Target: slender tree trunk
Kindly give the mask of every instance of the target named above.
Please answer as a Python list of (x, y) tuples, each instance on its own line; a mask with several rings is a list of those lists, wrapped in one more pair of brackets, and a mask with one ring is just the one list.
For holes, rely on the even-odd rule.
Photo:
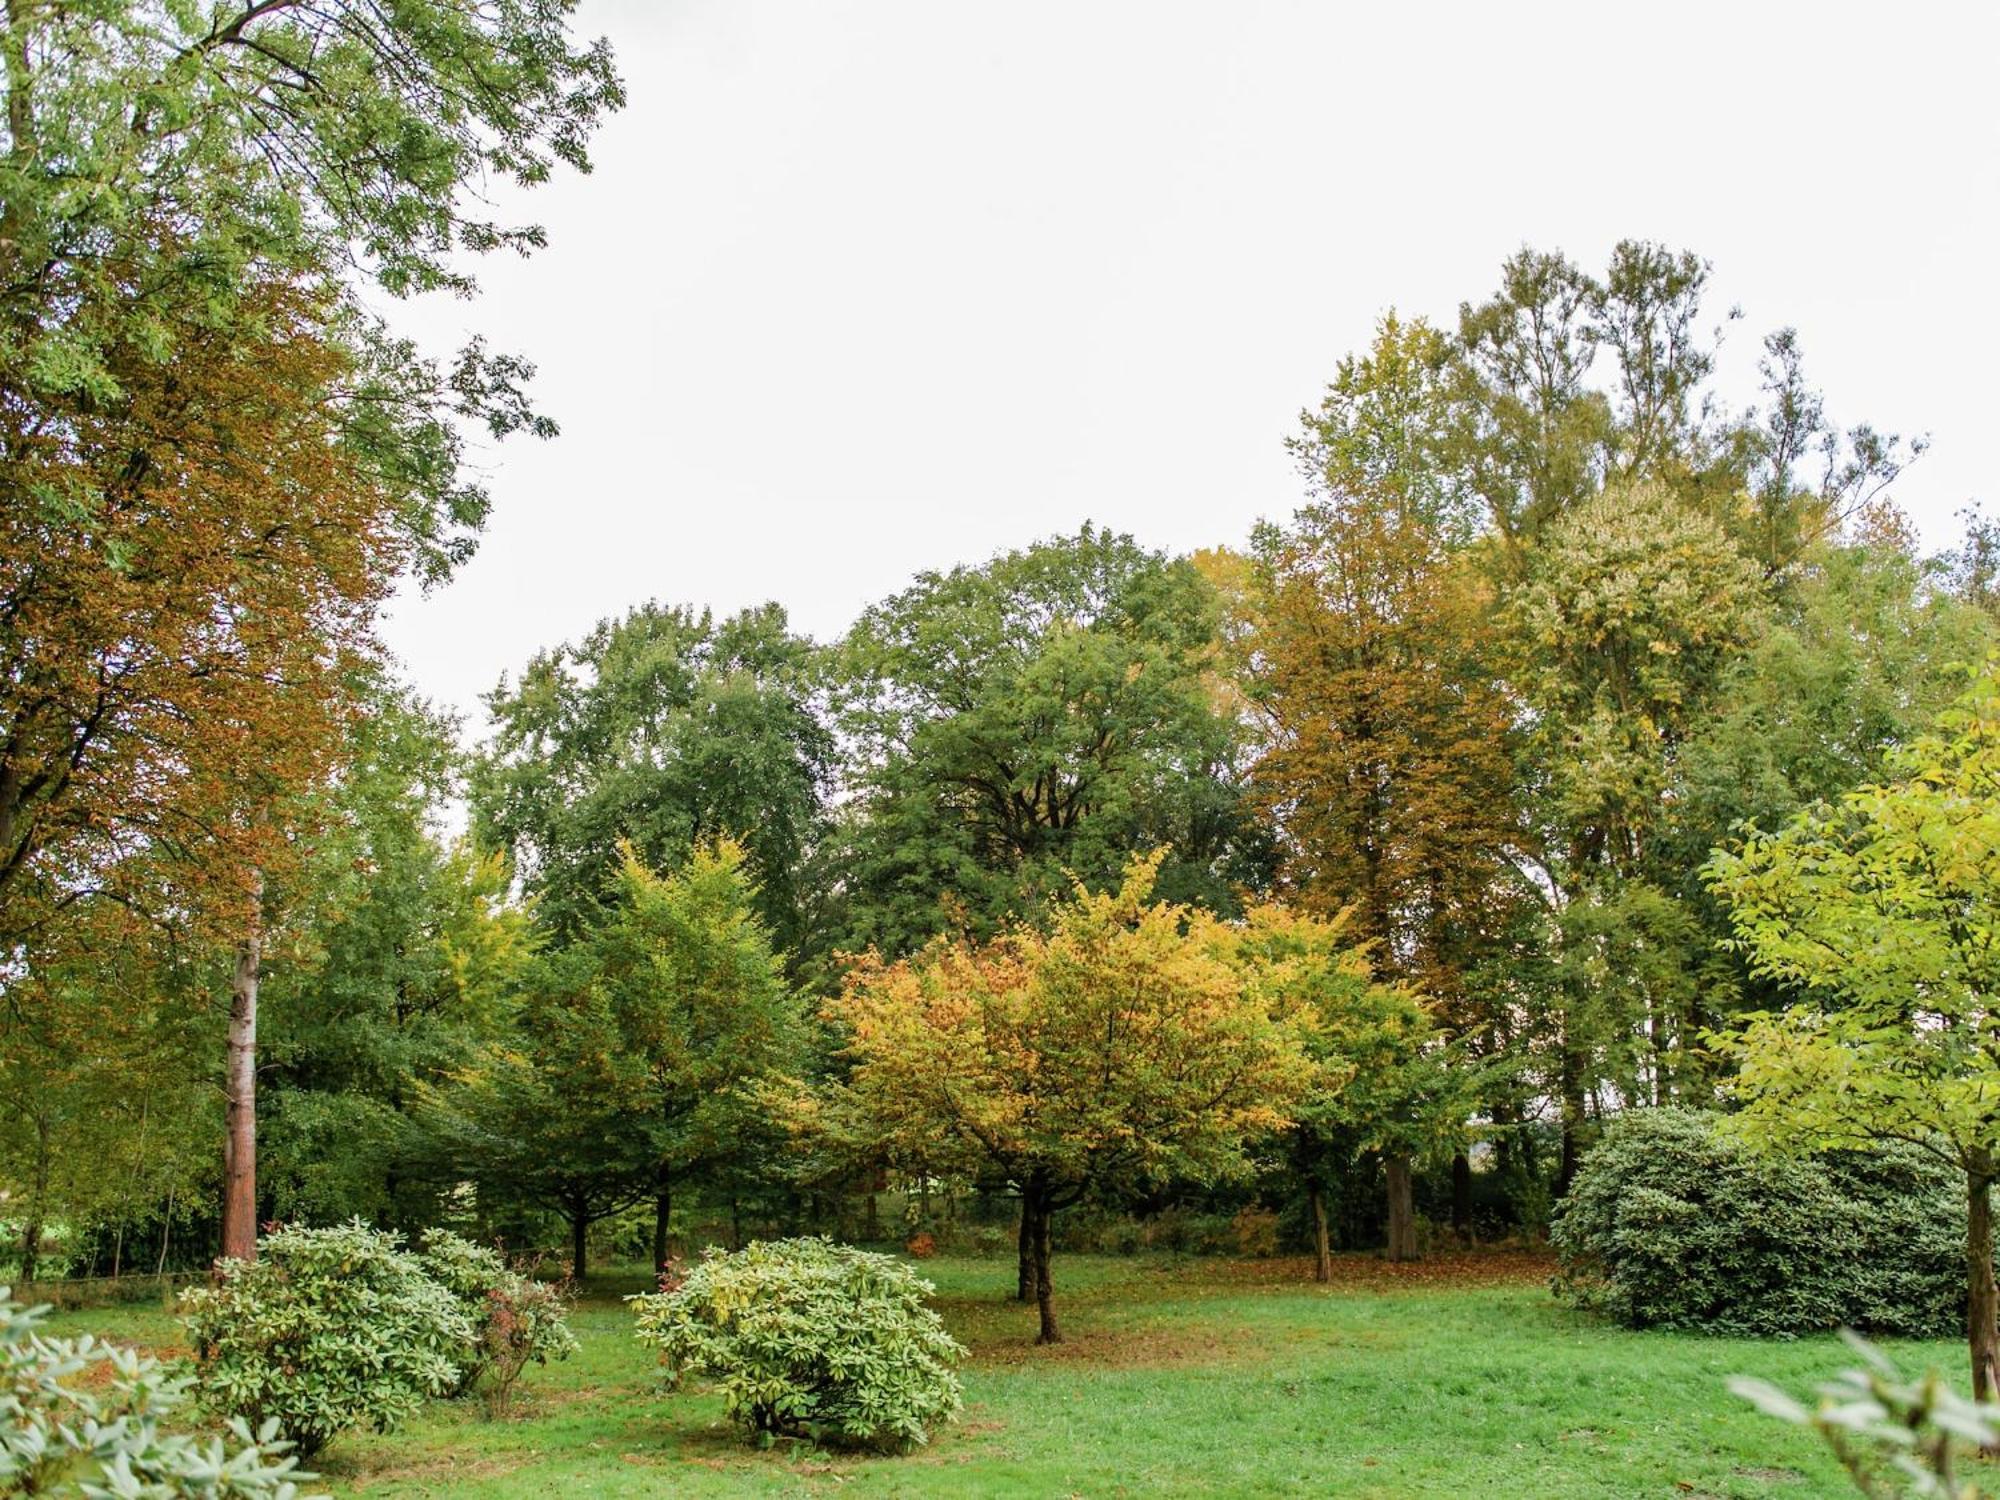
[(1054, 1310), (1051, 1266), (1052, 1211), (1047, 1189), (1037, 1193), (1033, 1247), (1036, 1298), (1039, 1316), (1039, 1332), (1037, 1342), (1045, 1345), (1063, 1342)]
[(1032, 1299), (1035, 1279), (1034, 1271), (1033, 1210), (1030, 1189), (1024, 1184), (1021, 1199), (1021, 1216), (1017, 1240), (1018, 1260), (1016, 1300), (1026, 1302)]
[(1309, 1193), (1315, 1233), (1315, 1281), (1322, 1283), (1331, 1282), (1332, 1264), (1329, 1227), (1323, 1186), (1316, 1180), (1310, 1184)]
[(572, 1278), (580, 1287), (587, 1273), (587, 1243), (589, 1220), (587, 1212), (581, 1205), (573, 1206), (570, 1214), (572, 1238)]
[(1463, 1242), (1470, 1243), (1473, 1229), (1472, 1174), (1469, 1156), (1463, 1151), (1454, 1154), (1451, 1165), (1452, 1181), (1452, 1214), (1453, 1228)]
[(740, 1197), (732, 1192), (730, 1203), (731, 1229), (731, 1251), (740, 1250), (744, 1244)]
[(2000, 1393), (2000, 1294), (1996, 1294), (1993, 1223), (1990, 1189), (1994, 1173), (1994, 1163), (1982, 1152), (1967, 1171), (1968, 1224), (1967, 1235), (1968, 1299), (1968, 1333), (1974, 1399), (1985, 1403)]
[(227, 1047), (225, 1172), (221, 1251), (223, 1256), (251, 1262), (256, 1256), (256, 1098), (257, 1008), (261, 954), (261, 874), (253, 874), (248, 930), (238, 946), (233, 980)]
[(652, 1249), (653, 1266), (656, 1274), (666, 1271), (670, 1256), (670, 1227), (672, 1198), (670, 1170), (663, 1164), (657, 1169), (656, 1182), (655, 1215)]
[(1414, 1213), (1413, 1185), (1409, 1157), (1401, 1154), (1387, 1154), (1384, 1158), (1387, 1193), (1386, 1258), (1393, 1262), (1413, 1261), (1418, 1258)]
[(174, 1203), (174, 1187), (170, 1185), (163, 1222), (162, 1238), (158, 1262), (156, 1266), (156, 1277), (165, 1277), (170, 1243)]

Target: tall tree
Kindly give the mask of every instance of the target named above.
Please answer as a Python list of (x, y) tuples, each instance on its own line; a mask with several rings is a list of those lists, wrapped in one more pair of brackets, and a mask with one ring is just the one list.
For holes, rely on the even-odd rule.
[(601, 623), (582, 642), (537, 654), (511, 688), (505, 681), (486, 698), (496, 729), (470, 780), (473, 826), (483, 842), (510, 854), (548, 932), (567, 942), (622, 890), (621, 840), (651, 869), (676, 867), (699, 845), (724, 837), (740, 840), (756, 884), (758, 911), (781, 947), (792, 950), (806, 940), (811, 913), (803, 871), (820, 836), (833, 747), (814, 702), (814, 659), (810, 643), (788, 631), (784, 611), (773, 603), (718, 622), (708, 613), (648, 604)]
[(1965, 1177), (1967, 1201), (1968, 1334), (1975, 1396), (1985, 1401), (2000, 1393), (2000, 1296), (1995, 1289), (1991, 1186), (2000, 1169), (2000, 1069), (1995, 1017), (2000, 1017), (2000, 953), (1992, 938), (2000, 922), (2000, 662), (1991, 662), (1934, 730), (1891, 758), (1892, 778), (1804, 812), (1777, 834), (1752, 833), (1738, 849), (1719, 853), (1707, 868), (1754, 966), (1792, 991), (1786, 1008), (1750, 1017), (1733, 1037), (1739, 1129), (1771, 1145), (1848, 1146), (1886, 1138), (1912, 1141), (1947, 1158)]
[(1192, 564), (1147, 551), (1125, 537), (1087, 527), (1078, 534), (1003, 555), (984, 566), (921, 575), (912, 587), (865, 612), (841, 648), (836, 695), (840, 727), (851, 745), (855, 796), (848, 813), (840, 875), (847, 897), (846, 941), (900, 954), (957, 925), (990, 935), (1014, 915), (1035, 913), (1073, 874), (1098, 887), (1116, 883), (1132, 849), (1168, 846), (1159, 877), (1163, 893), (1228, 909), (1234, 882), (1257, 877), (1257, 849), (1234, 777), (1237, 720), (1215, 701), (1212, 678), (1219, 621), (1215, 593)]
[(886, 1132), (1008, 1180), (1022, 1195), (1043, 1343), (1060, 1342), (1050, 1268), (1052, 1217), (1094, 1189), (1120, 1190), (1171, 1179), (1206, 1181), (1242, 1168), (1251, 1142), (1285, 1126), (1313, 1071), (1302, 1042), (1311, 1021), (1302, 1009), (1275, 1015), (1267, 991), (1244, 980), (1234, 932), (1202, 909), (1152, 900), (1160, 854), (1130, 866), (1119, 890), (1098, 895), (1081, 888), (1052, 907), (1048, 934), (1020, 926), (981, 944), (940, 939), (909, 959), (890, 963), (872, 954), (856, 961), (828, 1015), (842, 1030), (853, 1066), (850, 1088), (860, 1108)]
[[(1293, 899), (1321, 915), (1348, 911), (1379, 979), (1418, 988), (1437, 1002), (1452, 1029), (1487, 1051), (1499, 1045), (1493, 1017), (1476, 1014), (1466, 973), (1483, 959), (1524, 893), (1512, 857), (1525, 832), (1516, 804), (1517, 706), (1501, 676), (1490, 591), (1470, 550), (1480, 524), (1476, 498), (1449, 464), (1454, 418), (1449, 342), (1429, 326), (1390, 317), (1366, 356), (1344, 361), (1326, 398), (1293, 445), (1315, 497), (1285, 528), (1266, 526), (1257, 534), (1249, 630), (1239, 643), (1265, 739), (1251, 782), (1258, 804), (1277, 831), (1282, 886)], [(1412, 1218), (1407, 1161), (1391, 1161), (1393, 1221)]]

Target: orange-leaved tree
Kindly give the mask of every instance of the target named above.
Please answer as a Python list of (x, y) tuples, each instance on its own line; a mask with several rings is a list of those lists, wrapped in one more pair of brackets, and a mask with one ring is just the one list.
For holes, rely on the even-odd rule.
[(109, 898), (236, 949), (230, 1024), (224, 1251), (254, 1251), (255, 994), (268, 899), (283, 888), (296, 815), (336, 763), (348, 681), (372, 648), (372, 617), (437, 514), (439, 449), (431, 417), (399, 410), (400, 396), (339, 326), (340, 299), (325, 283), (272, 275), (258, 285), (255, 322), (208, 326), (196, 311), (160, 312), (174, 323), (171, 361), (138, 334), (104, 350), (116, 395), (80, 393), (65, 402), (0, 399), (0, 747), (0, 949), (33, 968), (61, 963), (77, 903)]
[(852, 1101), (888, 1137), (928, 1156), (1003, 1175), (1021, 1193), (1040, 1318), (1039, 1342), (1060, 1341), (1050, 1269), (1051, 1217), (1093, 1190), (1119, 1190), (1167, 1180), (1213, 1180), (1243, 1168), (1250, 1143), (1286, 1126), (1315, 1074), (1306, 1044), (1310, 1013), (1273, 1009), (1267, 989), (1246, 982), (1228, 925), (1205, 911), (1151, 900), (1160, 857), (1133, 861), (1117, 891), (1096, 894), (1082, 888), (1052, 905), (1047, 932), (1019, 926), (984, 944), (939, 940), (903, 962), (856, 959), (828, 1013), (846, 1035)]

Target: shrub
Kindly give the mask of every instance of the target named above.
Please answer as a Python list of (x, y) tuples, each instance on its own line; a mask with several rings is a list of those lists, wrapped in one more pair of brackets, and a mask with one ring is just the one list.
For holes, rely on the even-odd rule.
[(1784, 1335), (1847, 1326), (1912, 1337), (1945, 1337), (1963, 1325), (1963, 1207), (1952, 1170), (1914, 1145), (1796, 1159), (1755, 1155), (1719, 1129), (1717, 1116), (1664, 1108), (1630, 1112), (1614, 1121), (1585, 1160), (1553, 1219), (1551, 1238), (1560, 1258), (1556, 1292), (1625, 1324), (1751, 1336)]
[(1883, 1353), (1852, 1332), (1842, 1332), (1864, 1366), (1847, 1370), (1819, 1387), (1817, 1408), (1809, 1408), (1761, 1378), (1734, 1377), (1729, 1389), (1779, 1420), (1816, 1431), (1830, 1447), (1861, 1494), (1878, 1500), (1931, 1497), (1937, 1500), (1984, 1500), (1989, 1491), (1958, 1479), (1958, 1470), (1979, 1450), (2000, 1447), (2000, 1407), (1965, 1400), (1935, 1369), (1916, 1381), (1907, 1379)]
[(419, 1260), (425, 1272), (451, 1292), (472, 1324), (473, 1341), (459, 1356), (459, 1378), (451, 1394), (460, 1396), (478, 1388), (490, 1415), (500, 1416), (507, 1409), (513, 1388), (528, 1364), (568, 1358), (579, 1347), (566, 1322), (567, 1301), (562, 1288), (529, 1278), (508, 1266), (497, 1250), (477, 1244), (445, 1229), (430, 1229), (421, 1237)]
[(890, 1256), (852, 1249), (821, 1238), (755, 1242), (734, 1254), (712, 1250), (690, 1271), (677, 1290), (633, 1298), (639, 1338), (659, 1348), (671, 1371), (715, 1377), (732, 1415), (764, 1443), (780, 1433), (855, 1443), (924, 1443), (933, 1424), (955, 1418), (961, 1406), (961, 1386), (951, 1367), (964, 1355), (925, 1300), (935, 1288)]
[(317, 1453), (332, 1437), (354, 1425), (387, 1432), (430, 1397), (454, 1389), (476, 1330), (450, 1291), (430, 1277), (397, 1236), (372, 1230), (359, 1221), (327, 1229), (283, 1229), (260, 1240), (257, 1262), (223, 1261), (217, 1285), (182, 1295), (183, 1322), (195, 1354), (197, 1387), (205, 1405), (253, 1423), (273, 1422), (304, 1457)]
[(67, 1493), (112, 1496), (144, 1496), (151, 1500), (232, 1500), (236, 1497), (294, 1500), (298, 1482), (316, 1477), (300, 1470), (273, 1426), (255, 1436), (241, 1421), (231, 1422), (228, 1439), (162, 1432), (159, 1422), (184, 1404), (189, 1377), (170, 1373), (151, 1357), (92, 1339), (49, 1339), (36, 1331), (47, 1309), (22, 1307), (0, 1286), (0, 1496)]

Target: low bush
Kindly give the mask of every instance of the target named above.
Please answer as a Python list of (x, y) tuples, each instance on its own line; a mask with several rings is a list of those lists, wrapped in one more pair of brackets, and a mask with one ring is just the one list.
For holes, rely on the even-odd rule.
[(161, 1421), (185, 1405), (189, 1376), (170, 1373), (150, 1356), (104, 1344), (94, 1338), (50, 1339), (37, 1332), (46, 1309), (23, 1307), (0, 1286), (0, 1496), (68, 1494), (162, 1500), (295, 1500), (299, 1483), (316, 1477), (300, 1470), (273, 1425), (256, 1435), (241, 1421), (231, 1422), (228, 1436), (197, 1437), (162, 1430)]
[(426, 1273), (417, 1256), (403, 1248), (399, 1237), (370, 1229), (358, 1221), (329, 1229), (283, 1229), (260, 1240), (256, 1262), (223, 1261), (216, 1285), (184, 1293), (181, 1306), (202, 1402), (215, 1411), (256, 1424), (271, 1423), (308, 1458), (343, 1430), (360, 1425), (387, 1432), (431, 1397), (454, 1390), (477, 1332), (452, 1292)]
[(962, 1389), (952, 1368), (964, 1353), (926, 1301), (935, 1288), (894, 1258), (810, 1238), (754, 1243), (735, 1253), (710, 1251), (674, 1290), (633, 1298), (640, 1340), (658, 1347), (672, 1374), (706, 1375), (717, 1382), (731, 1414), (764, 1443), (781, 1434), (858, 1444), (923, 1444), (934, 1425), (957, 1417)]
[(1944, 1337), (1962, 1327), (1964, 1314), (1963, 1205), (1955, 1173), (1915, 1145), (1799, 1158), (1762, 1156), (1735, 1142), (1709, 1113), (1663, 1109), (1634, 1111), (1614, 1120), (1586, 1158), (1552, 1221), (1551, 1240), (1559, 1255), (1558, 1294), (1627, 1325), (1755, 1336), (1794, 1334), (1849, 1326), (1902, 1337)]
[(577, 1351), (577, 1341), (566, 1323), (567, 1299), (561, 1287), (534, 1280), (509, 1267), (499, 1252), (443, 1229), (430, 1229), (421, 1238), (418, 1258), (424, 1270), (454, 1295), (473, 1327), (473, 1341), (459, 1356), (459, 1375), (453, 1396), (479, 1391), (490, 1415), (505, 1414), (513, 1388), (528, 1364), (564, 1359)]

